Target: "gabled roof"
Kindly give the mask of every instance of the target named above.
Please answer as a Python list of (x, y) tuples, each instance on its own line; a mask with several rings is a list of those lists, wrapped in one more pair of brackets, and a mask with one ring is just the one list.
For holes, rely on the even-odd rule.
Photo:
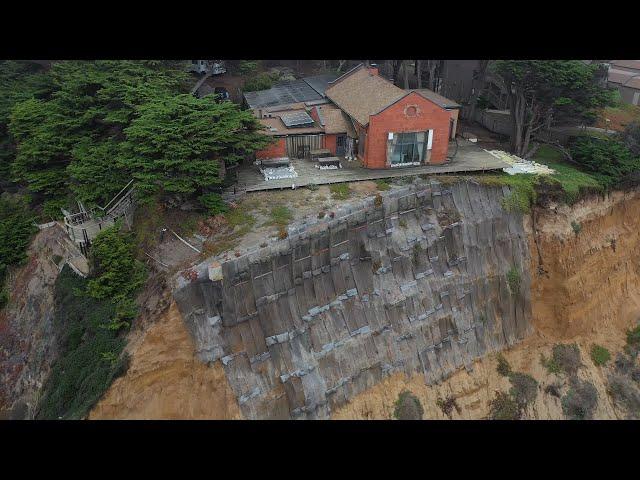
[(357, 136), (351, 122), (340, 109), (332, 105), (323, 105), (315, 108), (321, 124), (325, 129), (325, 134), (336, 134), (345, 133), (352, 137)]
[(416, 92), (425, 98), (429, 100), (443, 108), (447, 109), (451, 109), (460, 108), (461, 105), (429, 89), (410, 89), (406, 91), (412, 92)]
[(375, 115), (405, 96), (410, 93), (399, 88), (380, 76), (371, 73), (363, 65), (359, 65), (330, 84), (325, 93), (330, 100), (362, 126), (368, 125), (370, 115)]

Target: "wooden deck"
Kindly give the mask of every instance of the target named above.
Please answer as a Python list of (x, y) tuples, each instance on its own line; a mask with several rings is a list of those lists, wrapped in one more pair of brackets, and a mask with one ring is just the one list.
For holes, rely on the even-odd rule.
[[(451, 174), (455, 173), (495, 171), (509, 166), (508, 164), (496, 158), (473, 143), (460, 139), (456, 155), (450, 162), (440, 165), (427, 165), (411, 167), (375, 170), (363, 168), (358, 161), (349, 162), (345, 160), (341, 162), (343, 168), (335, 170), (322, 170), (315, 168), (316, 162), (304, 159), (291, 159), (291, 164), (299, 175), (295, 178), (266, 181), (256, 166), (239, 168), (238, 175), (239, 184), (245, 187), (247, 192), (301, 187), (313, 184), (319, 185), (420, 175)], [(455, 143), (450, 148), (450, 157), (455, 150)]]

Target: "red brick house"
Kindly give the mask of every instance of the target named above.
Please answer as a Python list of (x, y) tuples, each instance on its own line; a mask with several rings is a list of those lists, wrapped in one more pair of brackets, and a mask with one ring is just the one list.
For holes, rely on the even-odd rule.
[(376, 68), (360, 65), (335, 80), (326, 82), (321, 100), (260, 110), (256, 112), (268, 133), (277, 138), (276, 143), (269, 148), (257, 153), (257, 158), (269, 158), (295, 156), (296, 142), (309, 144), (311, 149), (324, 148), (339, 156), (355, 154), (366, 168), (379, 169), (426, 164), (440, 164), (446, 161), (449, 140), (455, 133), (455, 116), (445, 103), (433, 99), (422, 91), (403, 90), (380, 76)]

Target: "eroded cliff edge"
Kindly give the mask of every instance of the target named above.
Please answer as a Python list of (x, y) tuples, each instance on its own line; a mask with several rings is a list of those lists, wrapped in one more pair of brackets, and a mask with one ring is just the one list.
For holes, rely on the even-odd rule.
[(174, 298), (194, 339), (198, 357), (205, 362), (221, 361), (244, 418), (325, 418), (356, 395), (396, 373), (423, 375), (426, 385), (437, 382), (461, 367), (471, 369), (474, 360), (524, 339), (531, 330), (530, 267), (529, 245), (521, 214), (505, 212), (500, 202), (510, 190), (467, 182), (445, 185), (434, 182), (407, 187), (345, 207), (332, 219), (290, 228), (289, 238), (223, 264), (219, 272), (207, 261), (196, 267), (197, 277), (178, 277)]

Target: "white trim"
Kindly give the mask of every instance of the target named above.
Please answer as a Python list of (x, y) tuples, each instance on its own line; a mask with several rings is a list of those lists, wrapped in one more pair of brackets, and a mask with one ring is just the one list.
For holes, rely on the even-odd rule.
[(428, 130), (428, 137), (427, 146), (427, 150), (431, 150), (432, 149), (433, 133), (433, 129), (429, 129), (431, 130)]

